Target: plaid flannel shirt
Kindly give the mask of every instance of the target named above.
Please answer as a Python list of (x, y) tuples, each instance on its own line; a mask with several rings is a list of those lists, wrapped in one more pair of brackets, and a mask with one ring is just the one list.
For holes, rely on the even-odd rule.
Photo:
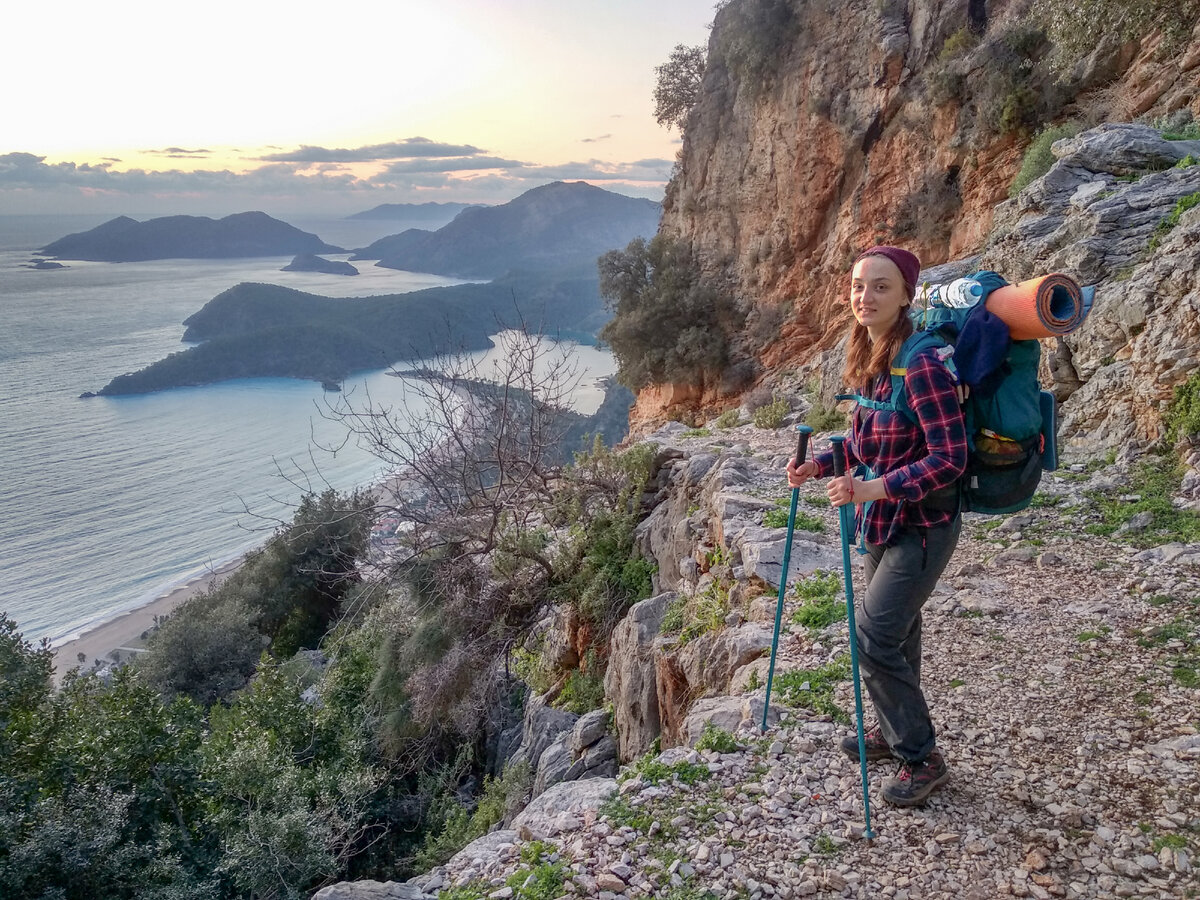
[[(900, 527), (935, 527), (949, 524), (956, 513), (922, 507), (918, 502), (933, 490), (953, 484), (965, 471), (968, 450), (963, 415), (955, 390), (955, 377), (931, 350), (913, 355), (904, 378), (908, 401), (920, 424), (914, 425), (904, 413), (856, 407), (845, 447), (848, 467), (865, 465), (883, 479), (887, 498), (870, 503), (864, 523), (861, 503), (856, 509), (856, 528), (870, 544), (890, 545)], [(891, 395), (891, 378), (885, 374), (877, 379), (870, 399), (887, 402)], [(832, 450), (814, 455), (821, 477), (833, 475)]]

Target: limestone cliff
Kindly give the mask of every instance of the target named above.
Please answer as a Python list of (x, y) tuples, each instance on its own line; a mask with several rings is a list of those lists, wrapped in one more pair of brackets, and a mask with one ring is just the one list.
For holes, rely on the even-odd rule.
[[(836, 3), (736, 0), (717, 10), (701, 92), (684, 128), (683, 146), (665, 200), (661, 231), (690, 243), (711, 274), (728, 279), (751, 312), (739, 352), (760, 362), (763, 382), (780, 387), (786, 373), (817, 362), (819, 353), (836, 348), (850, 314), (841, 299), (850, 262), (859, 248), (881, 242), (899, 243), (918, 252), (928, 266), (977, 255), (989, 248), (998, 206), (1004, 203), (1031, 136), (1045, 123), (1072, 119), (1085, 128), (1105, 122), (1200, 108), (1200, 40), (1174, 53), (1164, 53), (1156, 35), (1135, 43), (1105, 40), (1064, 74), (1052, 69), (1054, 47), (1031, 18), (1027, 0), (850, 0)], [(736, 404), (714, 385), (665, 385), (641, 391), (633, 416), (635, 428), (643, 432), (680, 411), (712, 413)], [(1069, 274), (1113, 276), (1065, 269)]]

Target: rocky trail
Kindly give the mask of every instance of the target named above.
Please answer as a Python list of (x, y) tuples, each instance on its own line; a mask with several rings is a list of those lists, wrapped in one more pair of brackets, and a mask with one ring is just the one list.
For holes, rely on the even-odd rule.
[[(771, 710), (783, 712), (765, 734), (759, 734), (766, 658), (730, 678), (729, 696), (697, 701), (691, 708), (728, 729), (701, 737), (700, 750), (686, 745), (636, 759), (618, 778), (560, 782), (538, 796), (511, 824), (463, 849), (448, 865), (403, 884), (356, 883), (327, 887), (319, 898), (1200, 897), (1200, 546), (1155, 539), (1144, 516), (1112, 538), (1089, 534), (1085, 529), (1100, 520), (1093, 492), (1127, 483), (1135, 460), (1072, 466), (1044, 478), (1040, 496), (1030, 510), (1005, 518), (967, 515), (963, 538), (940, 587), (926, 606), (922, 679), (953, 777), (922, 809), (891, 809), (878, 798), (881, 781), (895, 770), (895, 763), (872, 763), (869, 768), (873, 841), (865, 839), (859, 767), (842, 755), (836, 743), (852, 721), (854, 694), (848, 677), (825, 685), (821, 677), (846, 652), (848, 635), (844, 621), (816, 630), (789, 623), (799, 601), (789, 593)], [(673, 492), (700, 455), (713, 457), (692, 516), (726, 510), (709, 522), (709, 536), (719, 528), (732, 550), (732, 579), (753, 582), (745, 560), (756, 553), (735, 537), (756, 531), (737, 525), (736, 515), (762, 518), (753, 498), (772, 500), (788, 496), (781, 472), (792, 434), (749, 427), (690, 430), (672, 424), (650, 437), (675, 452)], [(836, 513), (820, 502), (819, 484), (803, 487), (801, 509), (824, 522), (820, 532), (806, 533), (801, 556), (826, 567), (831, 557), (840, 563)], [(729, 629), (771, 626), (775, 597), (747, 590)], [(702, 590), (714, 573), (689, 572), (686, 563), (676, 586), (682, 594)], [(722, 465), (735, 462), (743, 476), (734, 490)], [(836, 722), (820, 699), (823, 690), (838, 707)], [(694, 746), (699, 729), (689, 721), (682, 730)], [(783, 688), (784, 672), (804, 671)]]

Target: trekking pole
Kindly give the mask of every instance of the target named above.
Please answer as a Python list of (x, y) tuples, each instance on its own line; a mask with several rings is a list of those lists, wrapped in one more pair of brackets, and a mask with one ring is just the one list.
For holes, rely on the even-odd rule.
[[(798, 503), (799, 488), (792, 488), (785, 546), (777, 602), (774, 630), (767, 681), (761, 732), (766, 731), (772, 685), (788, 574), (793, 535)], [(806, 425), (797, 425), (798, 437), (795, 461), (797, 467), (805, 461), (809, 439), (814, 429)]]
[[(868, 782), (861, 685), (859, 673), (854, 603), (849, 545), (853, 530), (853, 512), (851, 504), (844, 504), (838, 509), (843, 561), (843, 572), (850, 640), (851, 663), (855, 700), (857, 735), (860, 763), (865, 822), (865, 837), (872, 840), (875, 835), (871, 827), (868, 786)], [(832, 438), (834, 477), (840, 477), (846, 473), (845, 437), (839, 435)]]

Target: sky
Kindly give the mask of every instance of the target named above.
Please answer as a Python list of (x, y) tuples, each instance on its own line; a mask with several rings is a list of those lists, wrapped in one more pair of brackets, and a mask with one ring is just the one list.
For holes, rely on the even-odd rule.
[(660, 198), (680, 143), (677, 131), (659, 126), (653, 119), (654, 67), (664, 62), (676, 44), (707, 44), (714, 0), (392, 0), (337, 4), (294, 0), (217, 0), (169, 3), (158, 0), (63, 0), (54, 4), (13, 4), (4, 12), (0, 44), (0, 83), (8, 88), (0, 130), (0, 214), (65, 213), (223, 215), (257, 208), (272, 214), (349, 214), (385, 203), (461, 202), (501, 203), (550, 180), (582, 180), (632, 196)]

